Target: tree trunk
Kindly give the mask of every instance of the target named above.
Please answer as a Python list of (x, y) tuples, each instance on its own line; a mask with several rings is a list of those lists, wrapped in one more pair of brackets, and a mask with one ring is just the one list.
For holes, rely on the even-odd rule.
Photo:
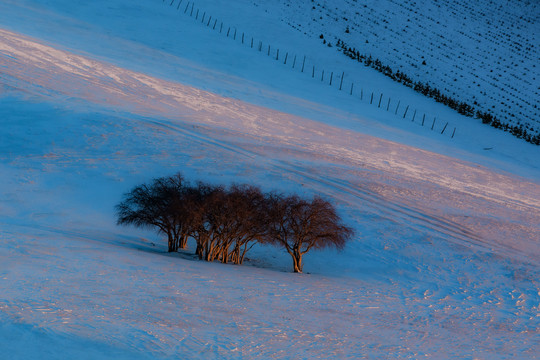
[(238, 244), (235, 244), (235, 246), (231, 252), (230, 251), (229, 260), (234, 264), (239, 264), (239, 251)]
[(302, 266), (303, 268), (302, 259), (302, 254), (298, 252), (294, 252), (293, 258), (293, 262), (294, 272), (297, 273), (302, 273)]
[(203, 247), (198, 241), (197, 243), (197, 247), (195, 252), (197, 256), (198, 254), (199, 260), (201, 260), (203, 259)]
[(195, 254), (198, 256), (199, 260), (203, 260), (205, 247), (204, 244), (204, 239), (205, 239), (202, 234), (198, 233), (194, 236), (196, 243), (196, 249)]
[(179, 248), (182, 249), (186, 249), (187, 247), (187, 243), (188, 237), (185, 235), (181, 235), (179, 239)]
[(242, 250), (241, 251), (239, 247), (238, 254), (238, 264), (242, 264), (244, 260), (246, 254), (248, 250), (252, 248), (255, 244), (257, 242), (253, 242), (248, 248), (248, 243), (246, 242)]
[(221, 262), (224, 263), (228, 263), (228, 248), (224, 247), (222, 250), (221, 255)]
[(211, 262), (215, 260), (218, 254), (217, 252), (216, 245), (217, 247), (216, 240), (214, 239), (207, 241), (207, 243), (205, 255), (205, 261)]
[(168, 238), (168, 252), (173, 252), (175, 251), (174, 247), (175, 243), (172, 233), (169, 231), (167, 232)]

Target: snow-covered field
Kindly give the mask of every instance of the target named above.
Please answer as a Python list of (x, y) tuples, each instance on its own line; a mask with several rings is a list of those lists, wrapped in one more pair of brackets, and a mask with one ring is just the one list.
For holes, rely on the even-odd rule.
[(540, 5), (537, 1), (449, 0), (359, 0), (303, 0), (297, 1), (281, 0), (277, 2), (256, 1), (270, 12), (280, 12), (284, 22), (292, 27), (313, 37), (319, 37), (322, 33), (325, 40), (335, 45), (338, 38), (365, 54), (370, 54), (392, 68), (404, 72), (415, 80), (430, 84), (455, 99), (466, 102), (484, 111), (492, 112), (505, 123), (522, 126), (534, 134), (540, 133), (540, 119), (538, 105), (540, 94), (540, 69), (538, 65), (538, 53), (540, 46), (540, 39), (538, 35), (538, 20), (540, 16)]
[[(257, 39), (305, 54), (308, 60), (326, 68), (345, 69), (349, 77), (362, 80), (364, 92), (383, 91), (445, 121), (434, 131), (341, 91), (244, 44), (177, 10), (178, 1), (139, 0), (93, 1), (81, 5), (65, 0), (42, 2), (1, 0), (0, 5), (0, 325), (0, 359), (185, 358), (426, 358), (532, 359), (540, 352), (539, 282), (540, 248), (540, 148), (463, 118), (368, 69), (356, 67), (330, 48), (321, 50), (319, 39), (308, 39), (250, 1), (218, 2), (201, 0), (195, 4), (227, 24), (236, 24)], [(124, 192), (143, 181), (180, 171), (190, 178), (222, 183), (243, 182), (259, 184), (265, 189), (318, 194), (334, 199), (347, 224), (358, 232), (343, 252), (325, 251), (307, 254), (304, 275), (292, 274), (289, 255), (274, 248), (256, 247), (245, 267), (194, 261), (191, 252), (167, 255), (164, 240), (151, 232), (115, 226), (114, 207)], [(446, 121), (457, 129), (454, 139), (440, 131)]]

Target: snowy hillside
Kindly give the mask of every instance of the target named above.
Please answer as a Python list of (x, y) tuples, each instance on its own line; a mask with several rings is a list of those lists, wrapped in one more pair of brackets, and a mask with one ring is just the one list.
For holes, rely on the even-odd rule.
[[(66, 0), (0, 0), (0, 335), (0, 359), (98, 359), (102, 358), (149, 359), (288, 359), (429, 358), (532, 359), (539, 354), (540, 148), (459, 115), (363, 66), (287, 25), (279, 4), (246, 1), (114, 0), (79, 3)], [(180, 171), (187, 177), (217, 183), (245, 182), (260, 185), (263, 189), (321, 195), (334, 200), (346, 223), (358, 233), (343, 251), (308, 252), (303, 275), (291, 273), (291, 258), (279, 249), (256, 246), (243, 267), (195, 261), (193, 242), (187, 252), (167, 254), (165, 240), (154, 232), (116, 226), (114, 207), (133, 185)], [(397, 113), (382, 96), (409, 113)]]

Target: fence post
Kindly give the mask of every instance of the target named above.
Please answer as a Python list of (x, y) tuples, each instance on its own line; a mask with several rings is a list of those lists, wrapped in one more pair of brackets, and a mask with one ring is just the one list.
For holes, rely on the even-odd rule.
[(288, 52), (287, 52), (285, 58), (284, 63), (286, 66), (288, 56)]
[(184, 15), (186, 13), (189, 7), (190, 2), (188, 0), (188, 2), (184, 11)]
[(403, 116), (403, 118), (404, 120), (408, 111), (409, 105), (407, 105), (406, 109)]
[(304, 55), (302, 67), (301, 72), (303, 73), (304, 72), (304, 68), (306, 57), (305, 55)]
[(378, 105), (378, 108), (380, 108), (381, 103), (383, 95), (383, 93), (381, 93)]
[(417, 110), (415, 109), (412, 120), (412, 122), (414, 122), (416, 113), (417, 113)]
[(424, 126), (425, 119), (425, 115), (424, 113), (422, 120), (422, 126)]
[(270, 54), (270, 45), (268, 45), (268, 51), (267, 56), (271, 55)]
[(344, 71), (342, 72), (342, 76), (341, 78), (339, 90), (342, 90), (343, 81), (344, 77)]
[(372, 104), (373, 98), (374, 93), (372, 91), (370, 102), (370, 104)]
[(192, 3), (190, 15), (191, 18), (193, 13), (194, 7), (194, 3)]
[(223, 22), (221, 22), (220, 27), (220, 31), (218, 32), (222, 33), (223, 26)]
[(237, 30), (235, 27), (234, 37), (233, 35), (233, 40), (236, 40)]
[(395, 115), (397, 115), (397, 111), (398, 111), (400, 104), (400, 100), (399, 100), (395, 111)]
[(204, 22), (205, 16), (206, 13), (204, 11), (201, 21), (202, 24)]
[(363, 100), (363, 89), (361, 89), (361, 95), (360, 99)]
[(312, 78), (314, 78), (314, 76), (315, 68), (313, 64), (312, 73)]
[(386, 111), (390, 110), (389, 109), (390, 104), (391, 100), (391, 98), (389, 97), (387, 105), (387, 107)]
[(454, 128), (451, 138), (453, 138), (455, 134), (456, 130), (456, 128)]
[(332, 85), (333, 73), (332, 71), (331, 74), (329, 85)]
[(180, 0), (177, 7), (177, 9), (178, 11), (181, 4), (182, 4), (183, 0)]
[(292, 67), (294, 70), (296, 61), (297, 56), (295, 54)]
[(217, 24), (217, 20), (216, 18), (213, 26), (213, 30), (215, 30)]
[(322, 70), (321, 83), (323, 81), (324, 77), (324, 70)]
[(241, 43), (244, 44), (244, 33), (242, 33), (242, 39)]
[(353, 91), (354, 83), (351, 83), (350, 95), (354, 94), (353, 93)]
[(442, 129), (441, 133), (442, 135), (447, 127), (448, 123), (448, 122), (447, 122), (443, 128), (443, 131)]
[(207, 27), (208, 27), (211, 21), (212, 17), (213, 16), (210, 16), (207, 23)]
[(434, 129), (435, 121), (436, 121), (436, 117), (434, 117), (434, 118), (431, 129), (432, 131)]
[(277, 49), (276, 56), (276, 61), (279, 60), (279, 49)]

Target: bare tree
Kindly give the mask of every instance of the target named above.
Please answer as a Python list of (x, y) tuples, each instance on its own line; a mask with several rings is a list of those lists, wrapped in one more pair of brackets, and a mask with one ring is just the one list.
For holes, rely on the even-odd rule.
[(132, 225), (143, 228), (156, 228), (158, 231), (167, 235), (168, 243), (168, 251), (173, 252), (178, 250), (178, 248), (185, 248), (188, 235), (184, 220), (188, 211), (184, 204), (183, 199), (185, 192), (184, 177), (180, 174), (177, 175), (155, 179), (149, 184), (144, 184), (136, 187), (124, 195), (124, 199), (116, 206), (117, 216), (117, 223), (120, 225)]
[(223, 187), (210, 185), (200, 182), (195, 186), (190, 188), (186, 191), (185, 202), (186, 206), (190, 209), (189, 214), (186, 218), (187, 230), (189, 235), (195, 240), (197, 245), (196, 249), (196, 253), (200, 259), (204, 259), (208, 261), (213, 257), (214, 250), (217, 240), (214, 236), (215, 235), (214, 228), (216, 209), (215, 203), (217, 198), (221, 197), (224, 192)]
[(234, 209), (233, 216), (238, 220), (229, 237), (233, 239), (234, 246), (230, 255), (231, 261), (238, 265), (242, 263), (248, 250), (249, 250), (258, 242), (264, 241), (268, 233), (268, 209), (268, 203), (260, 188), (250, 185), (233, 185), (228, 192), (229, 199)]
[(333, 205), (329, 202), (317, 196), (310, 202), (295, 195), (285, 197), (278, 194), (269, 194), (268, 201), (270, 208), (270, 230), (268, 234), (267, 241), (284, 247), (293, 259), (294, 272), (302, 273), (303, 263), (303, 255), (313, 248), (318, 249), (328, 247), (343, 248), (346, 242), (353, 234), (353, 230), (343, 224)]
[(224, 263), (232, 262), (236, 264), (242, 263), (248, 250), (259, 240), (263, 238), (267, 232), (267, 226), (265, 206), (265, 196), (258, 187), (247, 185), (234, 185), (227, 189), (202, 183), (198, 183), (196, 187), (191, 188), (185, 200), (190, 212), (186, 220), (190, 236), (194, 238), (197, 244), (196, 254), (202, 259), (209, 261), (219, 260)]

